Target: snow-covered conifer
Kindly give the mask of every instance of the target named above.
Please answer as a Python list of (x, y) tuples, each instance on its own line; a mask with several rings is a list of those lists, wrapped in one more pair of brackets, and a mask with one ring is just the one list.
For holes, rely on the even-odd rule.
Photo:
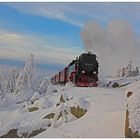
[(131, 60), (127, 66), (127, 71), (128, 69), (127, 73), (128, 71), (127, 75), (129, 78), (132, 74), (132, 63)]
[(23, 70), (23, 77), (25, 84), (27, 87), (31, 87), (31, 84), (33, 73), (34, 59), (34, 57), (32, 53), (29, 58), (29, 59), (26, 60), (26, 62), (25, 66)]
[(18, 77), (19, 73), (19, 69), (15, 68), (13, 68), (10, 72), (10, 76), (8, 82), (8, 88), (9, 92), (14, 92), (16, 87), (16, 81)]
[(34, 56), (31, 54), (29, 58), (27, 59), (24, 67), (23, 70), (21, 70), (17, 79), (16, 84), (16, 88), (15, 93), (17, 94), (22, 92), (23, 90), (31, 88), (31, 85), (33, 73), (34, 60)]
[(6, 80), (4, 80), (2, 84), (2, 90), (1, 90), (3, 94), (8, 92), (8, 81)]
[(48, 77), (44, 77), (44, 78), (38, 87), (38, 92), (41, 94), (45, 94), (47, 91), (49, 83), (49, 81)]
[(140, 68), (136, 67), (135, 72), (136, 76), (140, 75), (139, 74), (139, 69)]
[(38, 88), (43, 79), (43, 76), (39, 75), (40, 74), (35, 74), (33, 79), (32, 80), (32, 89), (33, 87), (34, 91), (38, 91)]

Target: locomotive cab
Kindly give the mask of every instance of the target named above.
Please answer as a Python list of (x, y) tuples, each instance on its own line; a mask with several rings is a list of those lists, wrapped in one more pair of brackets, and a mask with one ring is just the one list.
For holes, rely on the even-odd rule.
[(79, 63), (78, 61), (79, 66), (79, 70), (77, 70), (81, 73), (84, 73), (88, 75), (91, 75), (99, 73), (98, 72), (98, 63), (96, 59), (96, 55), (94, 54), (89, 53), (87, 54), (82, 54), (79, 58)]

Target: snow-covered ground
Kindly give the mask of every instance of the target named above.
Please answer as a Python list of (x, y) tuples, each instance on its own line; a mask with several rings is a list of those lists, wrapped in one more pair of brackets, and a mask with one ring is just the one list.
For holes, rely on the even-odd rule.
[[(139, 77), (131, 77), (115, 78), (107, 79), (98, 87), (74, 87), (72, 83), (69, 83), (64, 86), (58, 85), (53, 85), (49, 84), (48, 79), (45, 77), (37, 83), (34, 80), (34, 83), (31, 83), (32, 73), (28, 74), (25, 68), (19, 77), (15, 87), (17, 91), (12, 93), (8, 92), (1, 98), (0, 107), (0, 137), (43, 137), (49, 138), (47, 137), (65, 138), (69, 137), (74, 138), (113, 138), (121, 138), (125, 137), (125, 123), (127, 99), (127, 93), (129, 89), (136, 90), (133, 92), (137, 92), (138, 88), (134, 88), (139, 85)], [(30, 86), (26, 88), (26, 82), (21, 78), (26, 77), (27, 73), (30, 77), (28, 80)], [(116, 88), (112, 88), (112, 84), (117, 82), (120, 85)], [(134, 121), (132, 121), (131, 125), (132, 127)], [(109, 86), (105, 86), (109, 83)], [(34, 85), (36, 84), (36, 86), (31, 86)]]
[[(82, 88), (70, 86), (56, 86), (52, 88), (55, 89), (59, 92), (53, 92), (42, 97), (37, 100), (32, 104), (28, 101), (23, 102), (18, 104), (12, 104), (4, 108), (0, 112), (0, 136), (7, 134), (11, 129), (17, 129), (18, 136), (23, 136), (23, 133), (28, 133), (27, 137), (31, 134), (33, 130), (38, 130), (41, 128), (46, 130), (35, 137), (124, 137), (124, 125), (126, 101), (126, 92), (122, 89), (114, 89), (99, 87), (92, 87), (86, 88), (82, 87)], [(81, 118), (77, 118), (70, 113), (70, 107), (74, 107), (73, 106), (77, 107), (79, 106), (87, 111)], [(46, 115), (54, 112), (56, 117), (49, 119), (43, 119)], [(38, 109), (30, 113), (29, 108), (34, 108), (35, 107)], [(63, 102), (59, 102), (61, 95), (62, 95), (65, 101)], [(57, 118), (62, 110), (62, 117), (57, 120)], [(69, 113), (65, 113), (66, 110)], [(59, 103), (58, 106), (55, 104)]]
[(124, 126), (126, 98), (124, 90), (118, 89), (95, 88), (82, 88), (74, 87), (69, 89), (66, 91), (62, 91), (67, 93), (67, 95), (81, 99), (83, 98), (86, 101), (90, 103), (90, 105), (87, 112), (84, 116), (77, 120), (66, 123), (62, 123), (59, 127), (56, 128), (52, 127), (50, 128), (46, 131), (38, 135), (37, 137), (124, 137)]

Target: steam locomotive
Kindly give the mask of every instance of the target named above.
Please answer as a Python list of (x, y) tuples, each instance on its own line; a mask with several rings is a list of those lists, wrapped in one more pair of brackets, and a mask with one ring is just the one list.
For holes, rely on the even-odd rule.
[(98, 85), (98, 66), (99, 68), (98, 61), (96, 59), (96, 55), (91, 53), (92, 52), (87, 52), (89, 53), (84, 53), (79, 56), (79, 59), (77, 56), (76, 60), (73, 60), (70, 64), (61, 71), (53, 76), (51, 79), (51, 83), (56, 84), (64, 84), (70, 81), (74, 83), (77, 87), (89, 87), (89, 86), (93, 87), (97, 87)]

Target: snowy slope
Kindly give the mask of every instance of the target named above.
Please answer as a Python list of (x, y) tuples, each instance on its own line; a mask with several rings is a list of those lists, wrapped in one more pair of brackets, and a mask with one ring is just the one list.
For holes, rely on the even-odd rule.
[[(27, 92), (24, 97), (20, 96), (18, 98), (13, 95), (7, 95), (7, 99), (5, 102), (5, 104), (1, 103), (0, 114), (0, 136), (7, 136), (8, 132), (14, 129), (19, 137), (47, 137), (65, 138), (69, 137), (74, 138), (84, 137), (91, 138), (102, 138), (100, 137), (109, 138), (121, 138), (125, 137), (124, 130), (125, 132), (125, 126), (126, 100), (126, 95), (128, 90), (132, 90), (137, 93), (139, 86), (139, 81), (135, 83), (135, 78), (124, 79), (112, 79), (112, 81), (124, 81), (133, 83), (123, 87), (119, 88), (95, 87), (75, 87), (70, 83), (65, 86), (59, 86), (61, 85), (54, 86), (50, 85), (48, 86), (46, 94), (40, 96), (37, 92), (31, 94), (31, 95)], [(80, 109), (84, 110), (83, 116), (77, 117), (70, 111), (73, 107), (80, 110)], [(29, 98), (29, 95), (33, 97)]]
[[(77, 120), (70, 122), (61, 124), (59, 127), (55, 128), (51, 127), (46, 131), (38, 135), (37, 137), (124, 137), (124, 124), (125, 112), (124, 114), (125, 108), (125, 103), (126, 101), (125, 94), (124, 90), (109, 89), (101, 88), (80, 88), (74, 87), (72, 88), (71, 88), (66, 91), (67, 95), (74, 96), (74, 97), (83, 98), (87, 101), (90, 102), (90, 106), (88, 112), (81, 118)], [(119, 126), (114, 128), (111, 124), (112, 124), (112, 119), (114, 119), (114, 125)], [(110, 124), (111, 125), (109, 127), (108, 124)], [(107, 122), (105, 124), (104, 120), (105, 121)], [(111, 130), (111, 132), (108, 131)]]
[[(123, 129), (125, 113), (124, 114), (125, 108), (126, 98), (124, 90), (120, 89), (113, 89), (97, 87), (97, 88), (92, 87), (87, 88), (83, 88), (68, 86), (65, 87), (61, 86), (56, 86), (58, 92), (56, 92), (47, 95), (37, 100), (32, 104), (26, 101), (20, 104), (14, 104), (9, 107), (11, 108), (6, 108), (0, 111), (0, 125), (1, 127), (0, 132), (0, 136), (7, 134), (10, 130), (15, 129), (19, 130), (17, 132), (18, 136), (22, 136), (23, 133), (28, 133), (29, 137), (33, 130), (38, 130), (42, 128), (44, 132), (40, 133), (35, 137), (124, 137)], [(56, 118), (52, 119), (42, 119), (48, 114), (54, 112), (58, 118), (58, 116), (61, 111), (64, 112), (69, 110), (73, 106), (77, 107), (78, 106), (87, 110), (86, 114), (79, 119), (75, 118), (72, 114), (68, 113), (68, 115), (63, 114), (61, 118), (58, 121)], [(58, 106), (56, 106), (60, 98), (62, 94), (66, 102), (62, 103)], [(37, 106), (38, 110), (31, 112), (27, 109)], [(112, 127), (112, 119), (115, 119), (114, 124), (119, 127)], [(111, 133), (108, 131), (111, 130)], [(51, 124), (51, 126), (48, 125)]]

